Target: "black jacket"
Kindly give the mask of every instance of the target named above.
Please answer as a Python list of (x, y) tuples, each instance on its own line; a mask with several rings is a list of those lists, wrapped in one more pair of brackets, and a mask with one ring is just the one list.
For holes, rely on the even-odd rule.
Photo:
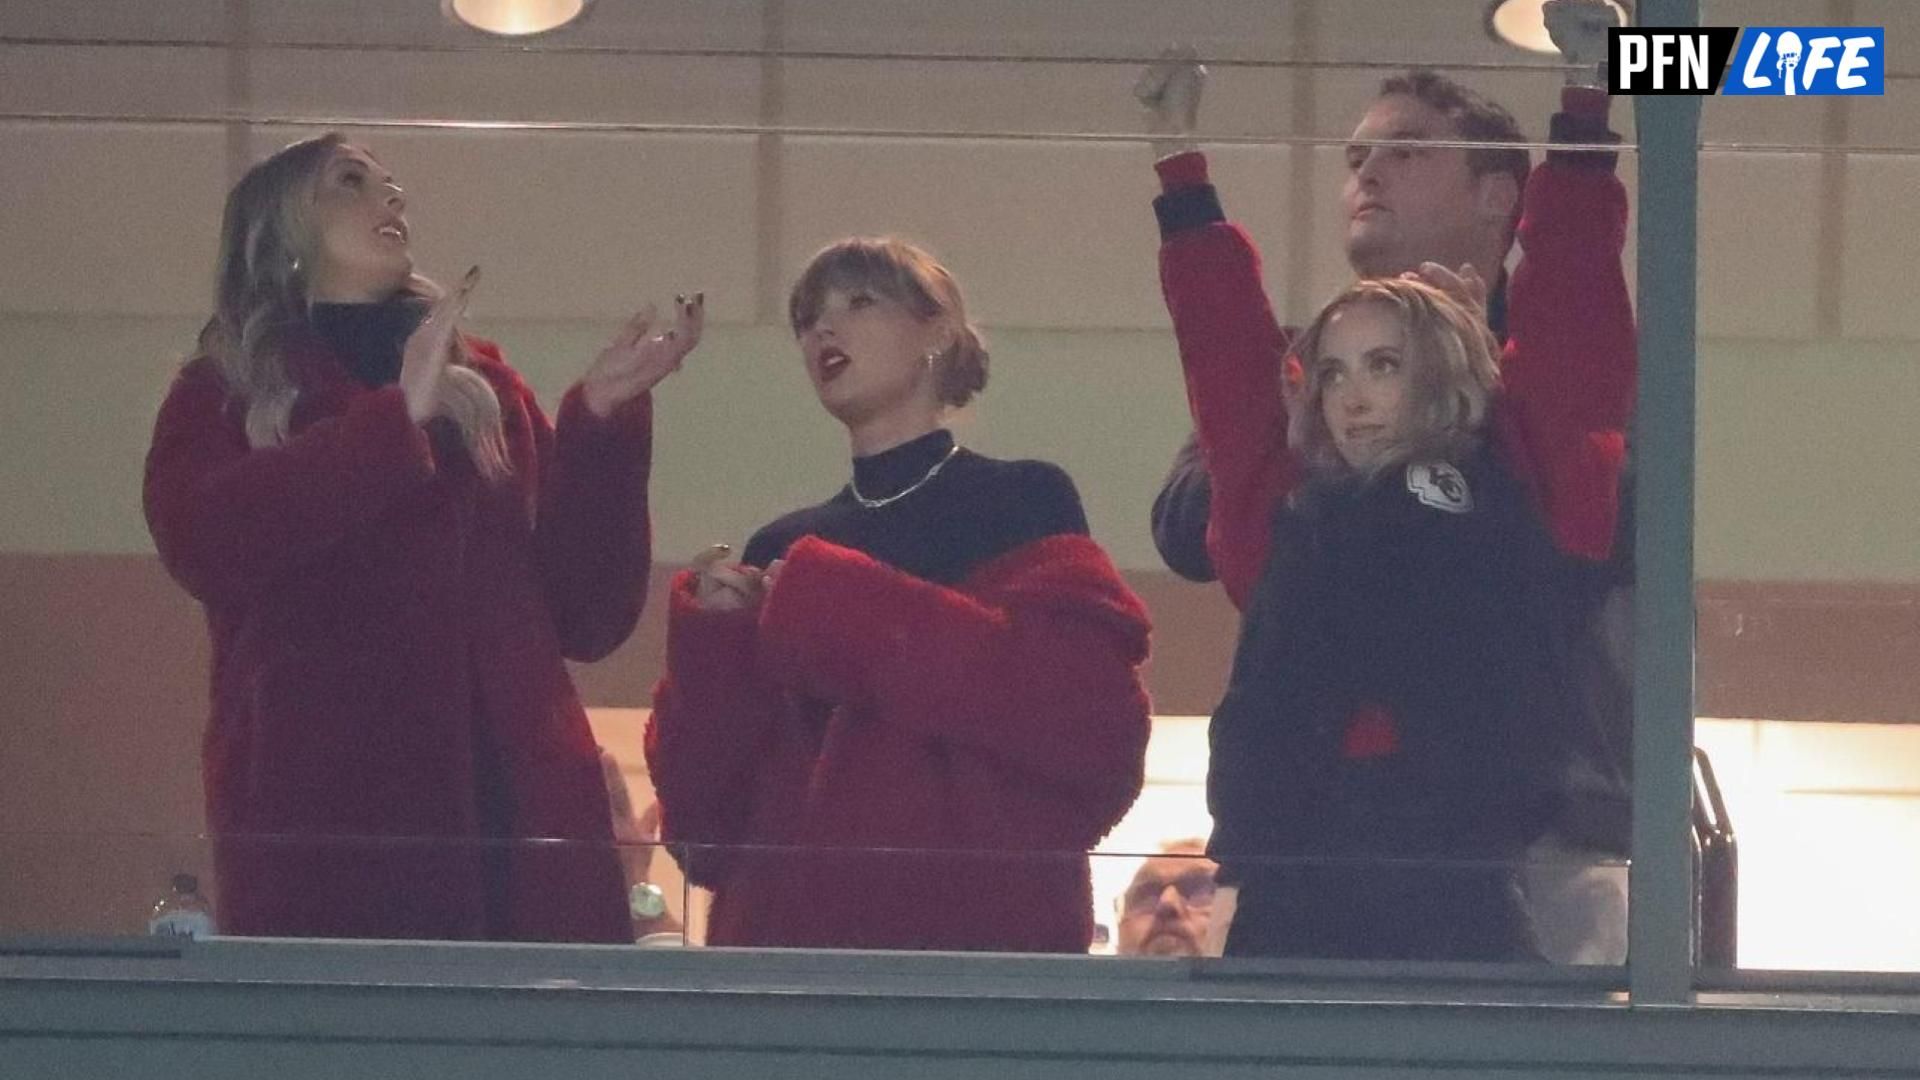
[[(1367, 481), (1356, 478), (1308, 486), (1275, 513), (1272, 552), (1243, 623), (1227, 694), (1212, 719), (1208, 799), (1216, 823), (1211, 849), (1228, 881), (1261, 855), (1511, 859), (1548, 828), (1557, 812), (1581, 711), (1570, 658), (1601, 592), (1603, 568), (1558, 551), (1526, 492), (1490, 453), (1481, 450), (1459, 465), (1402, 465)], [(1397, 752), (1354, 760), (1342, 750), (1350, 717), (1372, 707), (1387, 712), (1399, 737)]]

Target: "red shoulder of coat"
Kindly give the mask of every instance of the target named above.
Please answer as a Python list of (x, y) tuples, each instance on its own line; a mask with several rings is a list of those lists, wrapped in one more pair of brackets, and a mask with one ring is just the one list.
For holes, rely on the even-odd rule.
[[(217, 360), (205, 353), (190, 358), (178, 368), (168, 393), (170, 404), (189, 405), (180, 415), (194, 416), (194, 423), (203, 423), (206, 417), (217, 416), (237, 432), (244, 430), (243, 410), (237, 408), (228, 383)], [(160, 424), (166, 424), (169, 411), (163, 409)]]
[(488, 339), (463, 334), (463, 340), (467, 353), (469, 366), (486, 377), (499, 393), (509, 393), (524, 399), (533, 400), (533, 392), (522, 376), (506, 362), (503, 352), (496, 343)]
[(176, 386), (193, 391), (225, 395), (229, 393), (228, 383), (218, 361), (212, 356), (203, 353), (191, 357), (181, 364), (175, 375)]

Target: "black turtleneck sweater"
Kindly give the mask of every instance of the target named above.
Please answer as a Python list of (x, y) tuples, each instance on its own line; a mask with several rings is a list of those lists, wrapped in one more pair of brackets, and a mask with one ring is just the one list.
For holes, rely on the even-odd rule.
[(856, 501), (851, 485), (821, 504), (790, 513), (759, 530), (748, 543), (743, 561), (760, 568), (783, 556), (792, 543), (808, 534), (860, 551), (888, 565), (937, 584), (952, 585), (962, 581), (978, 566), (1033, 541), (1057, 534), (1089, 534), (1078, 493), (1065, 471), (1050, 463), (1028, 460), (1000, 461), (961, 449), (946, 458), (955, 445), (951, 433), (941, 429), (881, 453), (853, 459), (854, 485), (867, 499), (883, 499), (910, 488), (945, 458), (945, 464), (931, 480), (896, 502), (871, 510)]
[(378, 388), (397, 382), (405, 341), (424, 319), (430, 305), (426, 299), (408, 294), (402, 294), (384, 301), (375, 303), (317, 303), (311, 306), (311, 321), (315, 330), (339, 355), (355, 379), (368, 387)]

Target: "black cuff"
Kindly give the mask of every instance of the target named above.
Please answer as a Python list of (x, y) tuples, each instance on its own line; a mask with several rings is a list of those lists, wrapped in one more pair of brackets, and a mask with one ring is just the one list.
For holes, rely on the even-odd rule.
[[(1586, 117), (1564, 112), (1557, 112), (1550, 118), (1550, 141), (1555, 143), (1618, 144), (1622, 141), (1621, 135)], [(1549, 149), (1546, 155), (1547, 159), (1557, 164), (1611, 171), (1617, 167), (1618, 153), (1610, 151), (1581, 151)]]
[(1180, 188), (1156, 197), (1153, 204), (1163, 241), (1178, 233), (1226, 220), (1214, 185), (1206, 184)]

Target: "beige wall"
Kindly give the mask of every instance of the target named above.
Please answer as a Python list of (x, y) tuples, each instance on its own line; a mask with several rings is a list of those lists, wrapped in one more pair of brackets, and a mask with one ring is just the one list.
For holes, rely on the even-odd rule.
[[(1705, 579), (1920, 582), (1920, 464), (1913, 409), (1920, 396), (1920, 345), (1899, 341), (1787, 341), (1707, 340), (1700, 363), (1698, 573)], [(192, 318), (0, 315), (0, 377), (9, 390), (0, 400), (0, 482), (8, 512), (0, 517), (0, 552), (135, 553), (151, 550), (139, 509), (139, 473), (155, 407), (174, 363), (197, 327)], [(965, 438), (988, 453), (1058, 460), (1077, 478), (1096, 534), (1126, 567), (1157, 567), (1146, 525), (1148, 506), (1187, 421), (1170, 338), (1163, 330), (991, 331), (995, 362), (991, 391), (960, 423)], [(717, 538), (736, 541), (784, 509), (831, 495), (847, 472), (840, 430), (813, 404), (788, 337), (776, 328), (721, 326), (661, 393), (653, 487), (658, 558), (675, 562)], [(474, 326), (500, 340), (551, 405), (591, 355), (610, 320), (550, 323), (490, 319), (482, 309)]]
[[(846, 467), (836, 428), (812, 407), (779, 321), (786, 282), (818, 244), (851, 232), (901, 231), (930, 243), (957, 271), (995, 347), (994, 387), (961, 428), (983, 451), (1057, 459), (1078, 478), (1097, 535), (1126, 567), (1154, 568), (1145, 508), (1186, 425), (1171, 341), (1156, 288), (1147, 147), (1084, 137), (1136, 131), (1129, 64), (795, 59), (766, 63), (747, 54), (779, 36), (791, 50), (1111, 57), (1147, 54), (1178, 37), (1217, 57), (1528, 64), (1479, 34), (1479, 0), (1108, 2), (787, 2), (778, 32), (755, 0), (604, 3), (565, 46), (732, 49), (728, 57), (304, 50), (271, 43), (357, 41), (469, 49), (482, 42), (444, 26), (430, 3), (251, 1), (255, 49), (0, 44), (0, 378), (10, 390), (0, 402), (0, 552), (141, 552), (149, 549), (137, 512), (137, 465), (164, 378), (204, 316), (220, 196), (236, 168), (313, 127), (285, 121), (321, 115), (401, 120), (402, 127), (357, 129), (407, 185), (422, 267), (447, 279), (475, 261), (486, 268), (472, 323), (503, 342), (551, 403), (632, 304), (704, 288), (716, 327), (685, 373), (663, 389), (655, 485), (661, 556), (670, 559), (830, 491)], [(1708, 102), (1701, 166), (1700, 576), (1800, 581), (1920, 581), (1920, 454), (1903, 415), (1920, 383), (1920, 309), (1912, 282), (1919, 249), (1920, 80), (1892, 81), (1888, 98)], [(1285, 319), (1302, 322), (1346, 274), (1339, 236), (1340, 146), (1379, 69), (1218, 67), (1204, 114), (1207, 135), (1294, 141), (1214, 148), (1215, 172), (1230, 210), (1266, 249), (1269, 289)], [(164, 30), (142, 4), (0, 7), (0, 34), (153, 37)], [(1540, 132), (1555, 97), (1555, 71), (1464, 72)], [(218, 40), (229, 30), (226, 0), (169, 4), (168, 38)], [(1856, 20), (1920, 34), (1920, 7), (1859, 0)], [(483, 130), (406, 126), (420, 119), (609, 125), (598, 130)], [(1804, 15), (1803, 2), (1747, 0), (1740, 20)], [(230, 107), (265, 122), (243, 127), (203, 121)], [(777, 139), (737, 132), (740, 124), (785, 129)]]

